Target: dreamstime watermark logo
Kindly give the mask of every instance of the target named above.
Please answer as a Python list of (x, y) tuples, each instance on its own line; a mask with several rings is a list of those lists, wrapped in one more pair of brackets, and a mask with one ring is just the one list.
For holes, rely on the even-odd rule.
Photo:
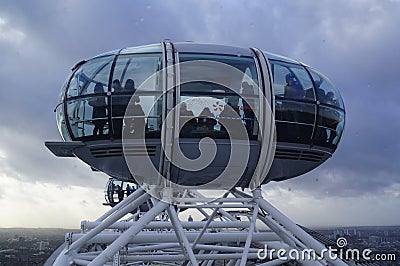
[[(167, 187), (175, 190), (196, 189), (210, 189), (229, 190), (235, 186), (246, 171), (251, 151), (251, 144), (249, 138), (249, 126), (253, 127), (262, 145), (257, 166), (248, 186), (254, 188), (259, 187), (271, 167), (275, 149), (275, 127), (274, 116), (270, 105), (271, 97), (264, 94), (252, 77), (233, 66), (214, 61), (204, 60), (196, 60), (181, 63), (162, 69), (143, 82), (136, 90), (127, 106), (124, 118), (124, 128), (122, 132), (122, 142), (125, 160), (132, 175), (138, 184), (143, 186), (148, 192), (157, 198), (161, 198), (160, 192)], [(217, 176), (198, 182), (189, 174), (208, 169), (214, 160), (227, 161)], [(152, 115), (157, 112), (164, 114), (162, 120), (153, 121), (153, 127), (159, 127), (161, 136), (160, 140), (146, 139), (146, 131)], [(155, 148), (161, 158), (157, 161), (149, 156), (133, 156), (138, 147), (147, 148), (149, 143), (161, 149)], [(180, 139), (180, 133), (189, 129), (190, 133), (196, 132), (200, 134), (201, 138), (197, 143), (193, 141), (188, 144), (181, 144)], [(229, 138), (229, 150), (224, 154), (218, 153), (219, 147), (211, 133)], [(177, 98), (176, 88), (194, 86), (189, 96)], [(167, 86), (161, 91), (154, 91), (154, 84), (159, 84), (161, 79)], [(193, 152), (190, 159), (182, 150), (182, 145)], [(179, 73), (179, 79), (175, 77), (176, 82), (171, 82), (170, 76)], [(229, 92), (224, 95), (221, 88), (228, 88)], [(200, 154), (195, 158), (194, 153), (197, 148)], [(177, 179), (178, 172), (186, 173)], [(138, 108), (146, 104), (147, 108)], [(208, 88), (208, 93), (201, 92)], [(230, 160), (224, 160), (228, 155)], [(249, 114), (254, 117), (249, 119)]]
[(343, 260), (350, 261), (348, 260), (357, 261), (396, 261), (396, 254), (390, 253), (389, 254), (381, 253), (373, 254), (373, 251), (370, 249), (365, 249), (361, 250), (353, 248), (346, 248), (348, 244), (347, 239), (343, 237), (337, 238), (336, 245), (338, 248), (331, 247), (323, 249), (319, 252), (313, 249), (305, 249), (301, 250), (297, 249), (286, 249), (282, 248), (280, 249), (270, 248), (269, 250), (266, 244), (263, 249), (259, 249), (257, 253), (259, 260), (272, 260), (277, 259), (286, 261), (288, 260), (305, 261), (309, 260), (316, 261), (324, 260), (324, 259), (333, 261), (338, 259)]
[(343, 237), (341, 237), (337, 239), (336, 244), (338, 248), (343, 248), (347, 246), (348, 244), (347, 239)]

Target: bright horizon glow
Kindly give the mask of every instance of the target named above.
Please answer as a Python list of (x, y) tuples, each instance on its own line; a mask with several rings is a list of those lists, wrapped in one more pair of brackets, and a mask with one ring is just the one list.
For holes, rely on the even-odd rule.
[(110, 208), (101, 204), (105, 202), (104, 193), (101, 189), (88, 187), (70, 186), (64, 187), (49, 183), (29, 183), (20, 181), (16, 179), (0, 175), (0, 185), (2, 192), (2, 196), (0, 199), (1, 212), (0, 213), (0, 228), (13, 228), (17, 227), (32, 228), (80, 228), (80, 220), (93, 220), (95, 219)]

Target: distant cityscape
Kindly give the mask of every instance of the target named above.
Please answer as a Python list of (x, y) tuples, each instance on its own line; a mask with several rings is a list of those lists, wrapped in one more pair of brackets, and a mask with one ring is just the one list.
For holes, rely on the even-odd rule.
[(38, 265), (42, 266), (50, 255), (52, 254), (54, 250), (64, 242), (65, 234), (72, 231), (71, 229), (28, 229), (24, 228), (0, 229), (0, 266), (34, 266)]
[(382, 257), (387, 259), (387, 261), (374, 262), (378, 265), (385, 266), (391, 266), (400, 265), (400, 226), (375, 226), (373, 227), (349, 227), (341, 228), (319, 229), (315, 231), (335, 241), (340, 237), (344, 237), (347, 241), (346, 248), (356, 249), (360, 251), (368, 249), (372, 251), (371, 255), (380, 254)]
[[(30, 266), (43, 265), (48, 257), (63, 243), (65, 234), (74, 230), (62, 229), (5, 229), (0, 229), (0, 266)], [(349, 227), (318, 229), (313, 230), (332, 240), (336, 240), (340, 237), (345, 237), (348, 242), (348, 247), (362, 250), (369, 248), (375, 253), (386, 254), (394, 254), (396, 261), (379, 262), (378, 265), (387, 266), (400, 265), (400, 226), (380, 227)]]

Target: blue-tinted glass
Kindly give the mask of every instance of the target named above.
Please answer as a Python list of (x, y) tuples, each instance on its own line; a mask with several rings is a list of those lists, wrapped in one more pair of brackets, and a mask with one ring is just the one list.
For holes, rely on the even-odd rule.
[(75, 72), (70, 82), (67, 94), (68, 97), (72, 97), (84, 95), (91, 94), (95, 93), (94, 90), (96, 84), (101, 83), (105, 91), (107, 90), (109, 78), (112, 63), (114, 56), (105, 57), (97, 58), (90, 60), (79, 67)]
[(321, 102), (319, 103), (331, 105), (345, 109), (344, 108), (344, 104), (339, 92), (335, 87), (329, 80), (329, 79), (320, 73), (313, 69), (309, 68), (309, 70), (311, 74), (314, 81), (315, 87), (316, 85), (317, 99)]
[(64, 106), (63, 104), (59, 104), (56, 109), (56, 113), (57, 125), (59, 132), (62, 138), (66, 141), (72, 140), (68, 133), (65, 121), (64, 110)]
[(273, 84), (274, 92), (275, 96), (283, 97), (291, 99), (308, 100), (315, 100), (312, 80), (306, 70), (302, 66), (298, 65), (283, 63), (282, 62), (270, 61), (272, 67), (273, 73)]
[(161, 121), (162, 109), (162, 97), (159, 95), (152, 96), (148, 95), (133, 96), (133, 100), (131, 95), (123, 95), (112, 95), (111, 102), (111, 111), (113, 127), (114, 137), (118, 139), (123, 137), (126, 138), (143, 138), (144, 136), (147, 138), (159, 138), (161, 133), (161, 127), (162, 119)]
[(135, 54), (146, 53), (162, 53), (162, 45), (160, 44), (153, 44), (149, 45), (146, 45), (142, 46), (125, 48), (126, 49), (121, 50), (120, 54), (130, 54), (137, 53)]
[(332, 148), (336, 148), (337, 145), (343, 132), (344, 126), (344, 112), (338, 109), (325, 106), (320, 106), (319, 111), (317, 123), (317, 128), (316, 133), (314, 137), (314, 143), (318, 145), (327, 147)]
[(108, 133), (107, 103), (107, 97), (101, 96), (94, 96), (92, 97), (86, 97), (82, 99), (75, 100), (71, 100), (67, 101), (67, 110), (69, 122), (74, 138), (90, 137), (93, 136), (93, 137), (97, 136), (101, 138), (105, 137)]
[[(255, 63), (252, 57), (226, 55), (181, 53), (179, 56), (180, 64), (180, 71), (181, 82), (186, 81), (191, 81), (180, 85), (181, 102), (185, 102), (184, 107), (185, 110), (180, 109), (181, 115), (181, 124), (185, 123), (180, 132), (180, 137), (201, 138), (206, 136), (214, 138), (230, 138), (228, 131), (225, 126), (234, 128), (244, 126), (250, 139), (257, 139), (259, 126), (256, 117), (259, 112), (259, 100), (258, 77)], [(224, 65), (208, 63), (193, 62), (197, 60), (202, 60), (211, 61), (224, 64)], [(186, 122), (184, 113), (188, 113), (194, 118)], [(237, 136), (238, 139), (244, 136)], [(232, 138), (236, 138), (233, 133)]]
[(315, 121), (316, 105), (312, 103), (308, 103), (277, 99), (275, 103), (275, 115), (277, 130), (277, 135), (278, 141), (283, 142), (290, 142), (297, 143), (310, 144)]
[(112, 91), (117, 93), (122, 92), (133, 93), (135, 89), (139, 88), (143, 90), (149, 91), (162, 90), (161, 86), (162, 82), (161, 83), (162, 74), (157, 72), (161, 69), (162, 59), (161, 54), (131, 54), (127, 55), (119, 55), (113, 72), (113, 82), (117, 82), (121, 85), (119, 89), (113, 88)]

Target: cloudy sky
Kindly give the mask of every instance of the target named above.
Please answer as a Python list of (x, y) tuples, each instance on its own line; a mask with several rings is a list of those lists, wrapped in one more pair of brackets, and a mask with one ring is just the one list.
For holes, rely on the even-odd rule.
[(94, 173), (77, 159), (54, 157), (42, 144), (47, 140), (59, 140), (53, 109), (61, 86), (75, 63), (113, 49), (159, 42), (166, 38), (176, 41), (198, 41), (258, 48), (300, 60), (326, 74), (340, 90), (345, 101), (347, 114), (346, 129), (338, 150), (326, 164), (304, 176), (291, 180), (265, 186), (266, 197), (281, 210), (297, 222), (307, 226), (352, 225), (400, 225), (400, 121), (399, 54), (400, 40), (400, 2), (385, 0), (289, 1), (88, 1), (68, 0), (64, 1), (0, 1), (0, 227), (53, 227), (78, 228), (82, 219), (93, 219), (108, 209), (101, 205), (104, 201), (104, 188), (107, 178), (104, 174)]

